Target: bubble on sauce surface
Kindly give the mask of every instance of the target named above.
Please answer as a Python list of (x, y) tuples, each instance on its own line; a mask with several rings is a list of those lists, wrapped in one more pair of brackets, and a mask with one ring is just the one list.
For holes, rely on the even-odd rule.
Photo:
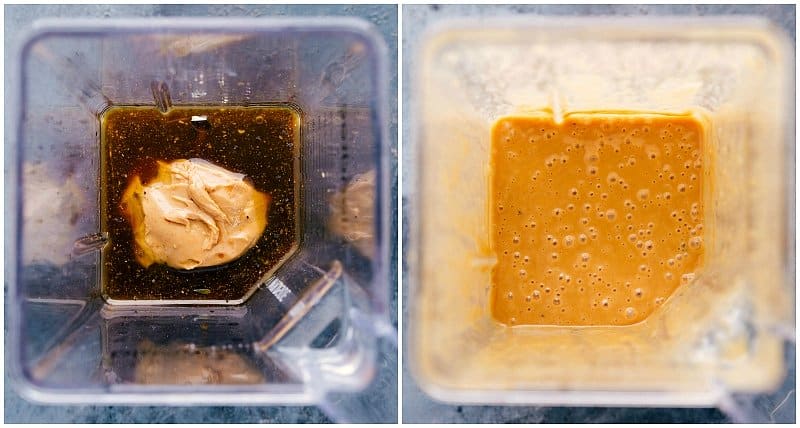
[(696, 250), (703, 246), (703, 240), (701, 236), (696, 236), (689, 239), (689, 248)]

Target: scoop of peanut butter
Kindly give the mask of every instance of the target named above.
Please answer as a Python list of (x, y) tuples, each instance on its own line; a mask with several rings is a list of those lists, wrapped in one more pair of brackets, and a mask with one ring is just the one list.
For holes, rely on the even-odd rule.
[(186, 270), (223, 264), (238, 258), (256, 243), (266, 227), (270, 196), (258, 191), (239, 174), (232, 172), (201, 159), (190, 159), (158, 163), (158, 171), (155, 178), (143, 184), (139, 176), (133, 178), (123, 194), (121, 208), (132, 225), (136, 258), (139, 263), (147, 267), (154, 263), (163, 263), (171, 267)]

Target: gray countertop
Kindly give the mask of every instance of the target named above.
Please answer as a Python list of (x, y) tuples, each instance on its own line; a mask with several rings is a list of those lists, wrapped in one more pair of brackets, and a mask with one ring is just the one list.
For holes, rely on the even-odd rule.
[[(13, 104), (16, 100), (9, 71), (11, 67), (17, 67), (16, 54), (25, 31), (35, 19), (49, 17), (72, 17), (105, 18), (165, 16), (235, 16), (256, 17), (279, 16), (352, 16), (362, 18), (372, 23), (383, 37), (388, 48), (389, 88), (388, 92), (389, 136), (391, 147), (391, 174), (394, 178), (392, 183), (395, 194), (397, 190), (397, 50), (397, 6), (390, 5), (166, 5), (6, 5), (5, 10), (5, 85), (7, 89), (5, 101), (5, 142), (13, 141)], [(5, 423), (201, 423), (331, 423), (331, 417), (318, 408), (297, 406), (287, 407), (234, 406), (216, 407), (100, 406), (46, 406), (33, 404), (19, 397), (10, 385), (7, 373), (4, 378), (5, 408)], [(393, 354), (388, 358), (384, 357), (384, 366), (379, 372), (376, 379), (366, 393), (389, 400), (396, 399), (397, 381), (396, 366), (386, 362), (396, 361), (394, 348), (384, 343), (382, 352)], [(392, 290), (391, 322), (397, 328), (397, 279), (394, 274), (389, 284)], [(393, 242), (397, 242), (396, 236), (398, 212), (396, 198), (392, 198)], [(397, 272), (397, 252), (395, 247), (389, 272)], [(389, 422), (397, 419), (397, 414), (383, 415)], [(9, 288), (5, 283), (4, 292)]]
[[(432, 400), (420, 390), (404, 363), (403, 372), (403, 422), (447, 423), (586, 423), (644, 423), (649, 422), (672, 423), (710, 423), (741, 422), (743, 418), (764, 422), (794, 422), (796, 404), (795, 347), (792, 343), (787, 346), (785, 357), (788, 372), (784, 383), (778, 391), (771, 395), (734, 397), (724, 411), (717, 409), (622, 408), (492, 406), (460, 406), (446, 405)], [(423, 33), (428, 26), (439, 20), (457, 17), (485, 17), (527, 14), (538, 15), (613, 15), (617, 16), (662, 15), (756, 15), (765, 16), (787, 32), (794, 45), (795, 37), (795, 5), (769, 5), (765, 6), (743, 5), (511, 5), (499, 6), (477, 5), (404, 5), (403, 10), (403, 132), (403, 214), (408, 213), (408, 203), (415, 195), (410, 178), (416, 159), (414, 147), (409, 143), (410, 129), (408, 125), (410, 84), (409, 73)], [(406, 298), (407, 276), (404, 276), (404, 290), (403, 319), (408, 321)], [(407, 248), (409, 226), (404, 215), (403, 244)]]

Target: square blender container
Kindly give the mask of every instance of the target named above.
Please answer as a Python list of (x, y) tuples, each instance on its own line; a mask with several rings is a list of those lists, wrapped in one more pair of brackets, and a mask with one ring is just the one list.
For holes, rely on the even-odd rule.
[[(181, 19), (38, 21), (21, 50), (18, 131), (8, 189), (13, 194), (12, 222), (16, 235), (11, 249), (9, 307), (11, 327), (8, 344), (13, 379), (23, 395), (36, 401), (56, 403), (249, 404), (319, 404), (330, 396), (364, 390), (377, 372), (378, 337), (393, 332), (388, 320), (388, 152), (386, 104), (386, 48), (377, 32), (364, 21), (349, 18), (257, 19)], [(121, 105), (171, 106), (233, 106), (288, 105), (300, 113), (297, 170), (299, 245), (274, 272), (255, 284), (248, 299), (241, 304), (195, 301), (164, 305), (109, 304), (101, 294), (100, 255), (108, 241), (100, 222), (100, 116), (108, 107)]]
[[(784, 377), (784, 340), (794, 340), (792, 267), (794, 228), (790, 212), (793, 147), (793, 55), (787, 38), (765, 21), (753, 18), (590, 18), (528, 17), (507, 19), (450, 21), (430, 31), (423, 40), (414, 77), (413, 138), (417, 157), (414, 180), (417, 197), (411, 210), (409, 361), (413, 374), (423, 389), (437, 400), (464, 403), (641, 406), (711, 406), (735, 392), (752, 393), (776, 389)], [(624, 111), (655, 113), (700, 112), (708, 126), (706, 164), (712, 163), (710, 186), (704, 187), (706, 256), (704, 268), (644, 321), (627, 327), (507, 326), (494, 321), (489, 311), (491, 271), (497, 260), (490, 245), (489, 168), (492, 124), (501, 116), (548, 109), (557, 117), (569, 112)]]

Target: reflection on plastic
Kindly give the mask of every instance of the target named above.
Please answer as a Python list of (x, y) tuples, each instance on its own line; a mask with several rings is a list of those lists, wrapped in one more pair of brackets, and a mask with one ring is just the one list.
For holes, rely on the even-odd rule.
[(187, 384), (191, 385), (214, 384), (257, 384), (265, 382), (262, 373), (241, 355), (229, 350), (221, 349), (217, 347), (197, 347), (191, 344), (172, 344), (164, 346), (157, 345), (152, 342), (145, 340), (139, 344), (137, 364), (135, 372), (135, 382), (141, 384)]
[(374, 223), (375, 187), (376, 173), (374, 169), (365, 173), (354, 176), (344, 189), (331, 196), (330, 203), (331, 212), (329, 220), (329, 226), (332, 232), (340, 236), (349, 243), (353, 244), (362, 255), (369, 258), (374, 258), (375, 243), (374, 236)]

